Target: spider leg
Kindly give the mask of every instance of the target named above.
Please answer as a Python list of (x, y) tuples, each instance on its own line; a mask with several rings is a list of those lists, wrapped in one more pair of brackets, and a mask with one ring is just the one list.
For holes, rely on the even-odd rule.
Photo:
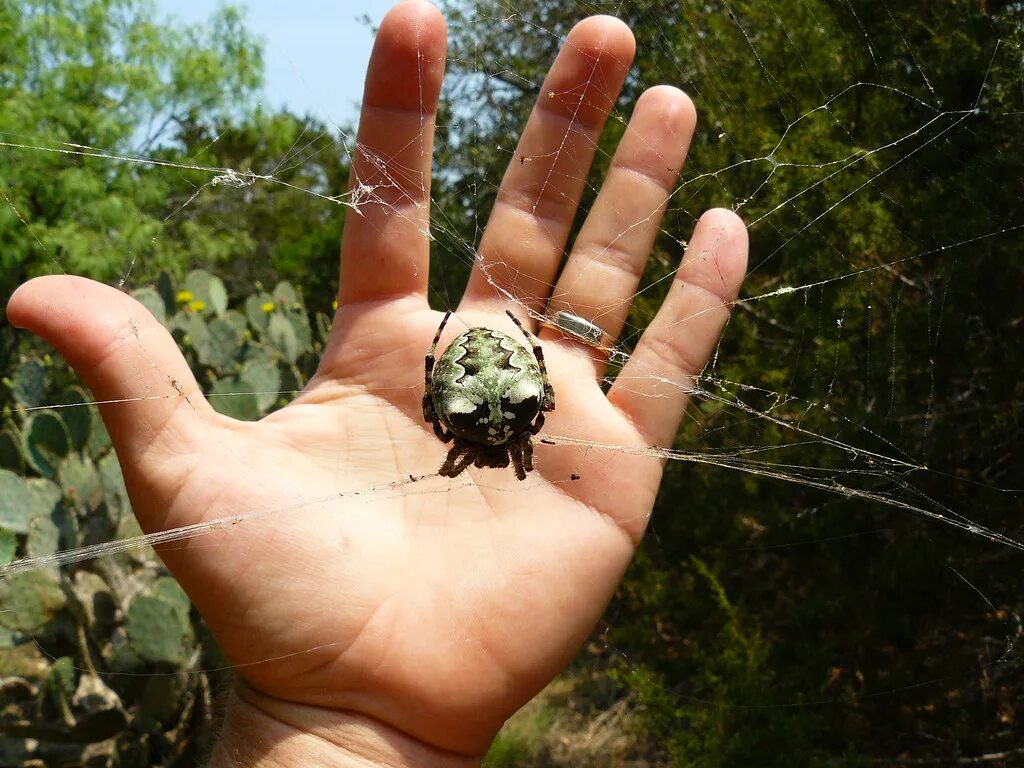
[(506, 313), (510, 318), (518, 327), (530, 344), (533, 354), (537, 361), (544, 384), (544, 395), (540, 410), (543, 411), (552, 411), (555, 407), (555, 398), (553, 388), (549, 381), (544, 358), (543, 350), (538, 341), (522, 324), (516, 316), (510, 311), (506, 310)]
[(425, 421), (431, 425), (436, 436), (444, 443), (450, 442), (455, 436), (453, 433), (446, 431), (437, 414), (429, 390), (425, 394), (422, 402), (423, 416)]
[(436, 348), (444, 328), (451, 314), (450, 310), (445, 315), (440, 324), (424, 361), (425, 365), (425, 382), (424, 395), (422, 401), (422, 409), (424, 420), (432, 426), (435, 434), (442, 442), (446, 443), (454, 439), (454, 435), (445, 431), (436, 412), (433, 402), (431, 377), (436, 360), (435, 358)]
[(523, 458), (523, 467), (525, 472), (531, 472), (534, 468), (533, 458), (534, 450), (532, 442), (529, 436), (524, 436), (520, 444)]
[(523, 445), (521, 441), (517, 439), (508, 443), (508, 453), (514, 468), (516, 476), (520, 481), (524, 481), (528, 472), (532, 469), (532, 462), (528, 468), (526, 456), (524, 454)]
[(543, 426), (545, 422), (545, 418), (542, 410), (538, 414), (536, 419), (533, 424), (529, 430), (530, 434), (535, 435), (539, 433)]
[(438, 471), (440, 476), (453, 478), (462, 473), (475, 460), (475, 451), (471, 448), (461, 445), (457, 442), (450, 450), (444, 462)]
[[(451, 311), (447, 311), (444, 316), (433, 339), (432, 343), (427, 355), (427, 358), (432, 361), (435, 355), (437, 345), (444, 329), (451, 315)], [(432, 368), (432, 362), (430, 367)]]
[(455, 434), (450, 432), (446, 432), (438, 419), (431, 422), (435, 436), (443, 442), (441, 443), (447, 443), (455, 439)]
[(485, 449), (477, 451), (474, 462), (477, 467), (482, 468), (486, 467), (493, 468), (504, 468), (509, 466), (510, 457), (509, 452), (509, 445), (504, 445), (500, 453), (494, 448)]

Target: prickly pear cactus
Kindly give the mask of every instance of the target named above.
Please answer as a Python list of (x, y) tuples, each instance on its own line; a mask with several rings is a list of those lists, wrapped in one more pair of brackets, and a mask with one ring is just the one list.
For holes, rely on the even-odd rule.
[(36, 359), (26, 359), (16, 367), (9, 379), (13, 396), (17, 403), (27, 408), (36, 407), (42, 404), (46, 386), (46, 370), (43, 362)]
[[(54, 568), (46, 559), (66, 550), (141, 534), (132, 514), (120, 467), (91, 396), (60, 360), (38, 346), (27, 349), (1, 377), (6, 417), (0, 424), (0, 567), (28, 558), (42, 558), (35, 567), (0, 576), (0, 766), (75, 765), (133, 767), (197, 765), (205, 754), (216, 717), (211, 693), (224, 685), (225, 662), (182, 590), (147, 548)], [(238, 419), (255, 420), (286, 403), (311, 375), (330, 326), (329, 318), (319, 314), (312, 325), (299, 292), (287, 282), (240, 297), (230, 297), (221, 279), (198, 269), (178, 283), (165, 274), (153, 285), (132, 293), (176, 337), (213, 407)]]
[[(258, 286), (255, 293), (236, 302), (228, 298), (221, 280), (200, 269), (189, 274), (177, 291), (168, 277), (162, 277), (157, 288), (136, 290), (136, 297), (148, 305), (173, 293), (175, 305), (164, 321), (183, 347), (204, 390), (216, 410), (238, 419), (256, 420), (290, 399), (290, 392), (301, 388), (313, 370), (324, 339), (314, 337), (310, 320), (299, 293), (291, 284), (282, 281), (269, 292)], [(328, 322), (325, 318), (317, 317), (318, 329)]]

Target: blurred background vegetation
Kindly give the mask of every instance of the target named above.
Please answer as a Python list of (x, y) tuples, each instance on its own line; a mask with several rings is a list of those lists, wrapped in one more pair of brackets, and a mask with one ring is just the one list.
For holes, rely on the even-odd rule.
[[(592, 12), (616, 13), (638, 38), (638, 59), (602, 142), (583, 209), (587, 211), (636, 97), (651, 84), (674, 83), (692, 94), (701, 120), (681, 188), (673, 200), (623, 342), (627, 351), (652, 314), (698, 214), (713, 205), (737, 208), (751, 226), (751, 272), (744, 295), (676, 444), (711, 463), (670, 461), (650, 534), (605, 618), (570, 670), (510, 722), (487, 759), (492, 766), (817, 766), (1022, 764), (1021, 557), (1018, 550), (863, 495), (874, 494), (1024, 539), (1021, 356), (1024, 224), (1024, 7), (1019, 2), (818, 0), (574, 2), (446, 2), (452, 46), (434, 184), (432, 299), (438, 307), (455, 305), (504, 167), (514, 161), (514, 143), (561, 39), (575, 21)], [(302, 116), (253, 108), (262, 78), (261, 52), (238, 10), (224, 6), (202, 28), (158, 23), (144, 0), (13, 0), (0, 6), (0, 295), (34, 275), (64, 271), (124, 285), (173, 330), (218, 409), (251, 420), (285, 403), (310, 375), (330, 325), (351, 144), (339, 133)], [(134, 550), (57, 569), (42, 568), (0, 579), (0, 765), (180, 766), (203, 759), (228, 669), (187, 600), (150, 551)], [(0, 329), (3, 423), (0, 429), (0, 563), (138, 534), (101, 422), (81, 388), (63, 363), (5, 323)]]

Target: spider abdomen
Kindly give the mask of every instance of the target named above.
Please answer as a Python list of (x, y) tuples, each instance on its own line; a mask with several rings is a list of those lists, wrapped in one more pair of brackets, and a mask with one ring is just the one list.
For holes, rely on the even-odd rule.
[(529, 430), (540, 410), (544, 395), (544, 379), (533, 353), (505, 333), (485, 328), (472, 328), (456, 338), (436, 362), (431, 377), (431, 395), (437, 415), (444, 426), (457, 436), (479, 445), (500, 445)]

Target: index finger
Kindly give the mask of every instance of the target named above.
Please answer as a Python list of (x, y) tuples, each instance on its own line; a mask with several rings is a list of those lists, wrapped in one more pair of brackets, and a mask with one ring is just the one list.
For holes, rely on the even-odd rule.
[(399, 4), (389, 11), (379, 28), (368, 68), (356, 146), (352, 156), (350, 191), (351, 210), (347, 212), (342, 241), (339, 304), (350, 304), (418, 293), (426, 301), (429, 254), (429, 211), (433, 140), (438, 100), (445, 67), (446, 25), (440, 12), (428, 2), (421, 0)]

